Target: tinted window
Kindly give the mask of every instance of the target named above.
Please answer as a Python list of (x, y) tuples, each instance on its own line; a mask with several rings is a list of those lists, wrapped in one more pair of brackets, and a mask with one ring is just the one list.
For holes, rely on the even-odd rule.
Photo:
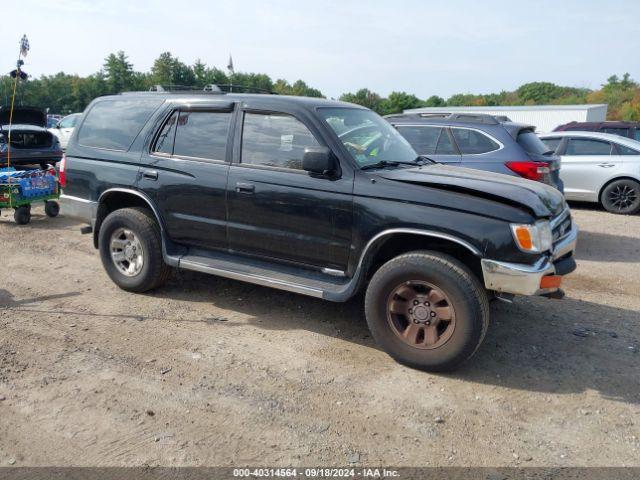
[(438, 127), (420, 126), (404, 126), (400, 125), (396, 127), (402, 135), (411, 145), (418, 154), (427, 155), (435, 153), (438, 140), (440, 133), (443, 129)]
[(617, 149), (619, 154), (622, 155), (640, 155), (640, 152), (631, 148), (625, 146), (620, 144), (616, 144)]
[(179, 113), (176, 129), (173, 151), (173, 155), (207, 159), (226, 160), (226, 149), (231, 113), (225, 112), (206, 112), (202, 111), (190, 112), (183, 111)]
[(548, 138), (542, 139), (542, 141), (547, 147), (550, 151), (556, 151), (562, 139), (558, 137), (553, 137), (555, 138)]
[(640, 128), (637, 128), (635, 131), (635, 140), (636, 140), (640, 141)]
[(625, 137), (628, 137), (629, 132), (629, 128), (614, 128), (608, 127), (610, 128), (604, 128), (603, 131), (607, 133), (613, 134)]
[(319, 147), (319, 144), (305, 125), (290, 115), (282, 114), (265, 114), (245, 113), (242, 140), (242, 163), (249, 164), (270, 166), (294, 169), (302, 169), (302, 158), (306, 147)]
[(500, 148), (498, 144), (487, 136), (480, 132), (475, 130), (456, 128), (452, 128), (452, 132), (459, 149), (462, 154), (481, 154), (496, 150)]
[(571, 138), (568, 142), (565, 155), (609, 155), (611, 151), (611, 144), (608, 142), (596, 140)]
[(551, 149), (531, 130), (526, 130), (520, 132), (517, 137), (517, 143), (528, 153), (539, 154), (543, 154), (555, 150), (555, 148)]
[(442, 155), (448, 155), (457, 154), (457, 153), (449, 135), (447, 129), (442, 129), (437, 145), (435, 153)]
[(92, 107), (83, 123), (78, 136), (78, 143), (85, 146), (127, 151), (140, 131), (153, 113), (161, 104), (162, 100), (156, 98), (152, 99), (122, 99), (100, 101)]
[(153, 150), (156, 153), (171, 155), (173, 151), (175, 128), (178, 112), (173, 112), (169, 119), (164, 124), (156, 140)]

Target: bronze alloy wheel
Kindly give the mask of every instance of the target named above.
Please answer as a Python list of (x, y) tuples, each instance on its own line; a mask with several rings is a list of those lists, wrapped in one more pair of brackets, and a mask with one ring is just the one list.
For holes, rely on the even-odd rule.
[(403, 341), (414, 348), (423, 349), (432, 349), (440, 347), (450, 339), (455, 328), (455, 313), (452, 303), (442, 290), (427, 282), (421, 281), (408, 281), (396, 287), (388, 298), (387, 303), (387, 319), (395, 334)]

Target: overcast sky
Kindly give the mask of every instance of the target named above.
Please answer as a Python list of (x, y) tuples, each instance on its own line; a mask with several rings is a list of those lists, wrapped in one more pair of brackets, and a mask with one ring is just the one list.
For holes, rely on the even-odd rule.
[(192, 1), (80, 0), (3, 0), (2, 15), (0, 69), (12, 69), (21, 35), (27, 33), (31, 46), (25, 70), (32, 75), (51, 74), (61, 71), (86, 75), (98, 71), (109, 53), (124, 49), (136, 70), (147, 71), (161, 51), (170, 51), (187, 64), (198, 58), (208, 64), (224, 68), (231, 52), (236, 71), (260, 72), (291, 81), (301, 78), (331, 98), (365, 86), (384, 95), (394, 90), (404, 90), (425, 98), (434, 94), (446, 97), (454, 93), (486, 93), (511, 90), (529, 81), (549, 81), (564, 85), (597, 88), (610, 74), (627, 72), (640, 81), (640, 1), (505, 1), (353, 0), (329, 1), (282, 0)]

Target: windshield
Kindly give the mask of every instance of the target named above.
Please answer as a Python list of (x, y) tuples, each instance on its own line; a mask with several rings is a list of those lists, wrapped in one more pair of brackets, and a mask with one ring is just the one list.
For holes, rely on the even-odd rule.
[(363, 109), (349, 108), (319, 108), (319, 114), (333, 130), (355, 160), (361, 167), (382, 162), (415, 162), (418, 155), (408, 142), (389, 123), (372, 111)]

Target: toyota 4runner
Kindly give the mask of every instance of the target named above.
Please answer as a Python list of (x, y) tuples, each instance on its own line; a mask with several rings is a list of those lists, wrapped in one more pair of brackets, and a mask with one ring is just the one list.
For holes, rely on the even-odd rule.
[(390, 124), (370, 110), (348, 103), (299, 97), (181, 92), (150, 92), (101, 97), (90, 103), (73, 134), (59, 172), (64, 189), (63, 212), (85, 219), (108, 275), (121, 289), (141, 293), (164, 284), (174, 266), (339, 302), (365, 291), (365, 315), (374, 339), (395, 359), (410, 366), (430, 370), (450, 370), (473, 355), (483, 340), (489, 323), (489, 299), (521, 295), (562, 296), (561, 278), (575, 269), (574, 250), (578, 233), (561, 192), (540, 183), (498, 174), (442, 165), (418, 154)]

